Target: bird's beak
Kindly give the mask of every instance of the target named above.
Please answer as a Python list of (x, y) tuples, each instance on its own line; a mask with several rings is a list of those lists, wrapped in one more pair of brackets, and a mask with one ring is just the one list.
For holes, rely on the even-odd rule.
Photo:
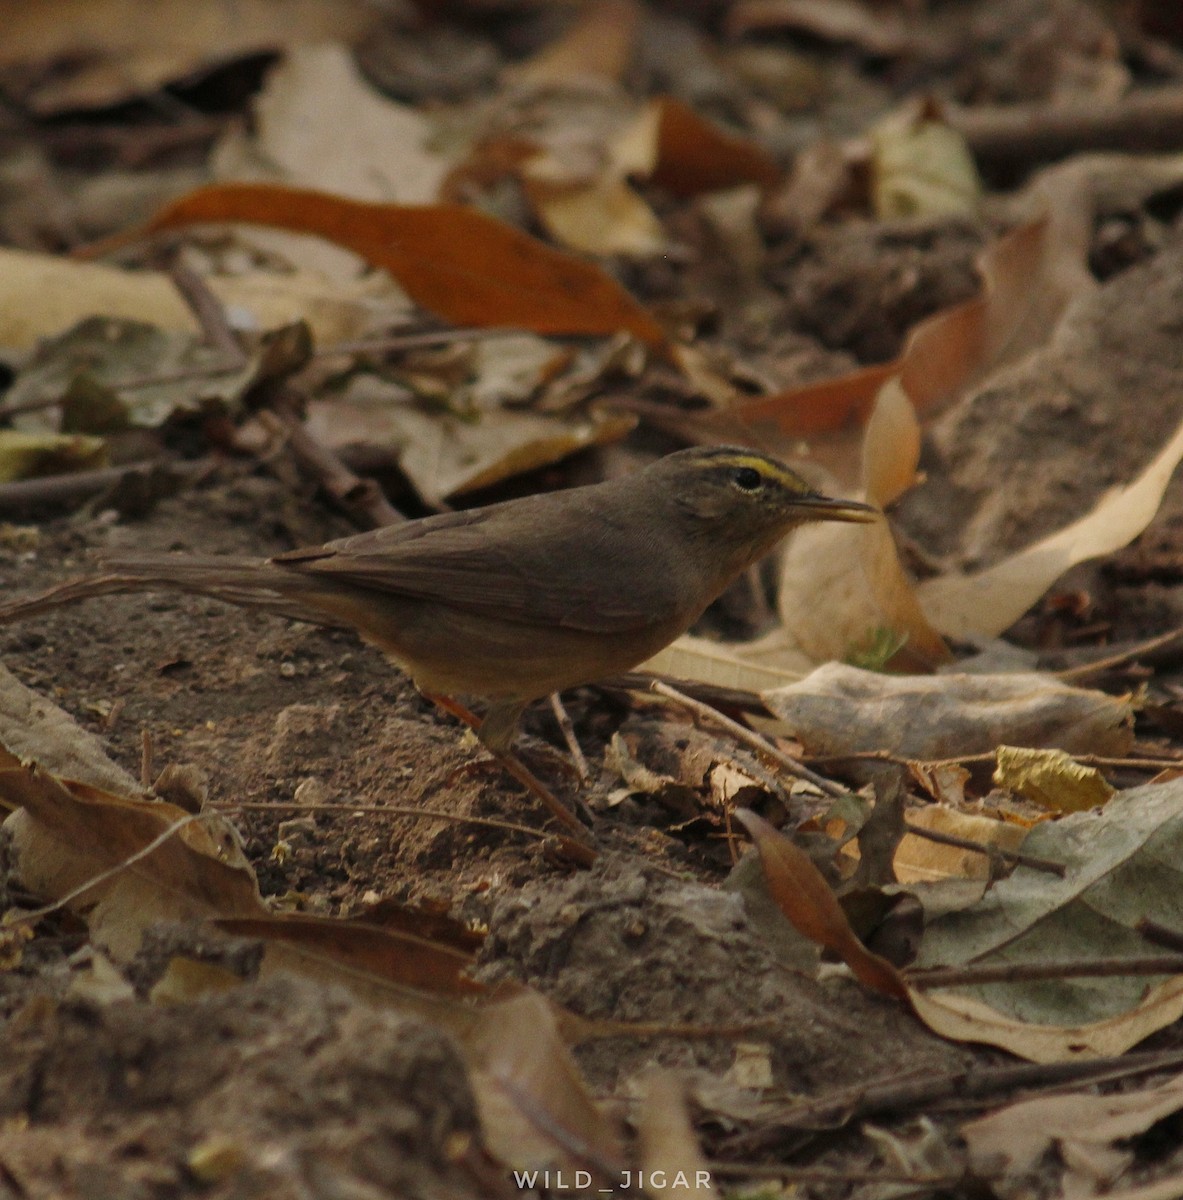
[(872, 506), (852, 500), (831, 498), (819, 495), (807, 495), (794, 500), (794, 508), (802, 510), (802, 516), (810, 520), (862, 523), (872, 522), (881, 515), (880, 510)]

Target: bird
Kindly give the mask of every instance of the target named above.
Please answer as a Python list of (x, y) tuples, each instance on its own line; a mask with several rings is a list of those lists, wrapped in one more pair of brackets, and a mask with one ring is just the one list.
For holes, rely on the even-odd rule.
[(764, 556), (795, 526), (812, 521), (868, 522), (879, 518), (878, 510), (861, 502), (824, 496), (777, 458), (734, 445), (686, 449), (664, 456), (641, 470), (602, 482), (424, 517), (267, 558), (174, 554), (110, 554), (101, 559), (103, 571), (0, 606), (0, 624), (16, 621), (65, 604), (114, 593), (166, 590), (193, 593), (311, 623), (354, 630), (405, 670), (429, 698), (473, 696), (486, 702), (478, 739), (496, 755), (508, 752), (525, 706), (552, 693), (631, 670), (686, 631), (735, 578)]

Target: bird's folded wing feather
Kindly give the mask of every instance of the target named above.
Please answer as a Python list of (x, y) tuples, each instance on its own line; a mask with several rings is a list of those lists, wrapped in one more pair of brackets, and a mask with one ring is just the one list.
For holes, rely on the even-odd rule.
[[(348, 538), (320, 548), (289, 552), (271, 560), (275, 565), (403, 597), (445, 604), (469, 612), (520, 622), (607, 633), (641, 629), (670, 621), (676, 616), (676, 589), (671, 589), (664, 565), (644, 561), (648, 553), (643, 539), (623, 538), (608, 514), (517, 510), (508, 521), (502, 505), (466, 513), (449, 513)], [(607, 579), (621, 580), (621, 586), (605, 587)]]

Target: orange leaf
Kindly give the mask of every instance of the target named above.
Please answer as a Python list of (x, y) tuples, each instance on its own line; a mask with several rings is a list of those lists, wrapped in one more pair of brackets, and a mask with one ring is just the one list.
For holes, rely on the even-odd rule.
[(464, 974), (473, 962), (472, 956), (454, 947), (409, 933), (362, 922), (295, 914), (271, 914), (258, 918), (223, 918), (214, 922), (221, 930), (234, 936), (287, 944), (296, 949), (319, 955), (344, 973), (360, 973), (439, 995), (478, 995), (485, 989)]
[(654, 348), (665, 346), (665, 334), (651, 315), (602, 269), (563, 253), (479, 211), (451, 204), (415, 206), (355, 201), (321, 192), (262, 184), (224, 184), (196, 190), (163, 207), (145, 226), (89, 249), (91, 255), (156, 232), (200, 222), (245, 222), (321, 236), (357, 253), (373, 265), (388, 270), (417, 304), (446, 320), (461, 325), (508, 326), (545, 334), (611, 334), (625, 330)]
[(772, 420), (783, 433), (795, 436), (815, 436), (865, 421), (881, 384), (896, 374), (920, 414), (943, 403), (1007, 362), (1011, 363), (1046, 340), (1066, 305), (1090, 286), (1078, 229), (1080, 208), (1090, 202), (1085, 188), (1077, 188), (1084, 194), (1057, 197), (1049, 215), (1016, 227), (985, 250), (978, 261), (984, 284), (980, 295), (931, 316), (913, 328), (900, 356), (892, 362), (863, 368), (843, 376), (743, 402), (728, 415), (745, 425)]
[(749, 182), (769, 189), (780, 182), (782, 173), (775, 161), (754, 142), (731, 134), (704, 119), (682, 101), (666, 96), (658, 100), (660, 115), (658, 134), (657, 159), (651, 180), (678, 196), (691, 196)]
[(898, 999), (907, 999), (908, 991), (904, 981), (891, 963), (866, 949), (856, 935), (832, 890), (810, 858), (788, 838), (750, 810), (738, 808), (733, 815), (743, 824), (756, 845), (770, 893), (786, 917), (803, 936), (837, 954), (865, 986)]

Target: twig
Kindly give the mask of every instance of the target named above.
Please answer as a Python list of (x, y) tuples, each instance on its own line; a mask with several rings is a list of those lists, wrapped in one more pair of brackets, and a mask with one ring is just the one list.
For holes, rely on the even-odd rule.
[(906, 1111), (952, 1099), (986, 1100), (1016, 1090), (1048, 1090), (1068, 1084), (1100, 1083), (1158, 1071), (1178, 1070), (1183, 1064), (1183, 1051), (1145, 1052), (1081, 1062), (1026, 1064), (996, 1068), (976, 1068), (944, 1074), (896, 1076), (788, 1105), (771, 1123), (727, 1139), (724, 1149), (743, 1154), (774, 1146), (788, 1133), (833, 1129), (886, 1112), (899, 1116)]
[[(313, 437), (306, 424), (281, 401), (272, 408), (260, 410), (258, 419), (274, 431), (282, 431), (293, 454), (303, 467), (313, 473), (330, 498), (363, 527), (376, 528), (399, 523), (407, 519), (392, 506), (374, 480), (361, 478), (349, 469), (335, 452)], [(280, 401), (284, 394), (281, 389)]]
[(733, 688), (655, 673), (633, 671), (599, 681), (595, 686), (607, 690), (615, 689), (650, 693), (655, 680), (670, 684), (686, 695), (709, 704), (717, 708), (732, 708), (769, 717), (773, 715), (757, 693), (745, 689)]
[(1166, 87), (1135, 92), (1115, 102), (1079, 102), (976, 106), (971, 109), (954, 108), (946, 112), (946, 121), (966, 138), (975, 159), (1027, 162), (1057, 158), (1084, 150), (1148, 151), (1177, 149), (1183, 138), (1183, 87)]
[(53, 902), (38, 909), (14, 914), (14, 921), (21, 923), (36, 921), (64, 907), (93, 888), (109, 880), (153, 853), (168, 840), (185, 827), (197, 821), (208, 819), (209, 813), (197, 813), (187, 815), (174, 821), (160, 834), (149, 843), (114, 866), (92, 877)]
[(849, 790), (818, 774), (793, 757), (780, 750), (759, 734), (747, 728), (709, 705), (694, 699), (658, 679), (649, 684), (652, 691), (669, 699), (698, 716), (724, 729), (739, 741), (761, 755), (775, 762), (791, 774), (812, 784), (831, 797), (838, 798), (848, 794)]
[(141, 729), (140, 783), (144, 789), (151, 789), (153, 776), (153, 740), (150, 729), (145, 725)]
[(1130, 660), (1153, 652), (1183, 639), (1183, 625), (1105, 658), (1052, 673), (1055, 677), (1064, 680), (1084, 677), (1122, 665)]
[(62, 395), (57, 395), (47, 398), (41, 398), (18, 403), (0, 404), (0, 421), (4, 421), (11, 417), (30, 412), (42, 411), (60, 406), (64, 403)]
[(193, 313), (202, 331), (205, 342), (225, 356), (227, 364), (237, 364), (237, 370), (246, 367), (248, 357), (229, 323), (223, 306), (200, 275), (181, 260), (175, 259), (169, 265), (168, 272), (172, 282)]
[[(880, 761), (897, 765), (936, 768), (948, 766), (988, 764), (996, 761), (996, 751), (969, 754), (941, 759), (912, 759), (884, 750), (852, 751), (834, 754), (806, 756), (809, 762), (820, 763), (851, 761)], [(1087, 754), (1074, 754), (1072, 759), (1081, 764), (1100, 767), (1150, 770), (1157, 771), (1172, 765), (1183, 765), (1183, 755), (1156, 757), (1128, 757)]]
[(707, 1162), (713, 1176), (800, 1183), (861, 1184), (910, 1184), (944, 1190), (953, 1190), (961, 1194), (970, 1194), (970, 1184), (979, 1184), (986, 1178), (979, 1173), (970, 1178), (965, 1176), (911, 1174), (904, 1172), (815, 1167), (801, 1167), (768, 1163), (729, 1162), (721, 1159)]
[(1066, 875), (1067, 867), (1062, 863), (1010, 850), (950, 834), (933, 830), (906, 822), (906, 832), (938, 844), (947, 845), (991, 857), (996, 857), (1036, 870), (1050, 873), (1062, 878)]
[(549, 832), (506, 821), (451, 813), (441, 810), (395, 805), (341, 803), (303, 804), (296, 802), (247, 802), (225, 801), (209, 803), (208, 807), (223, 811), (287, 812), (341, 814), (370, 813), (395, 817), (428, 818), (459, 824), (472, 824), (527, 835), (540, 841), (556, 836)]
[(1183, 954), (1183, 932), (1165, 925), (1144, 916), (1136, 924), (1134, 928), (1144, 939), (1153, 944), (1159, 945)]
[(923, 989), (1001, 983), (1099, 977), (1183, 974), (1183, 953), (1136, 958), (1076, 959), (1054, 962), (1020, 962), (1008, 964), (933, 968), (904, 971), (909, 985)]
[(468, 328), (444, 329), (341, 342), (318, 349), (313, 352), (313, 357), (348, 356), (367, 353), (389, 353), (451, 344), (461, 341), (478, 341), (517, 335), (520, 331), (510, 328), (499, 327), (495, 328)]
[(160, 458), (123, 465), (15, 481), (0, 485), (0, 511), (25, 508), (37, 504), (77, 501), (102, 492), (126, 479), (156, 471), (165, 471), (193, 481), (209, 473), (216, 465), (216, 460), (208, 458), (187, 462)]
[(572, 721), (564, 706), (558, 693), (552, 693), (550, 697), (551, 708), (572, 758), (580, 783), (586, 785), (590, 776), (588, 765), (575, 733)]

